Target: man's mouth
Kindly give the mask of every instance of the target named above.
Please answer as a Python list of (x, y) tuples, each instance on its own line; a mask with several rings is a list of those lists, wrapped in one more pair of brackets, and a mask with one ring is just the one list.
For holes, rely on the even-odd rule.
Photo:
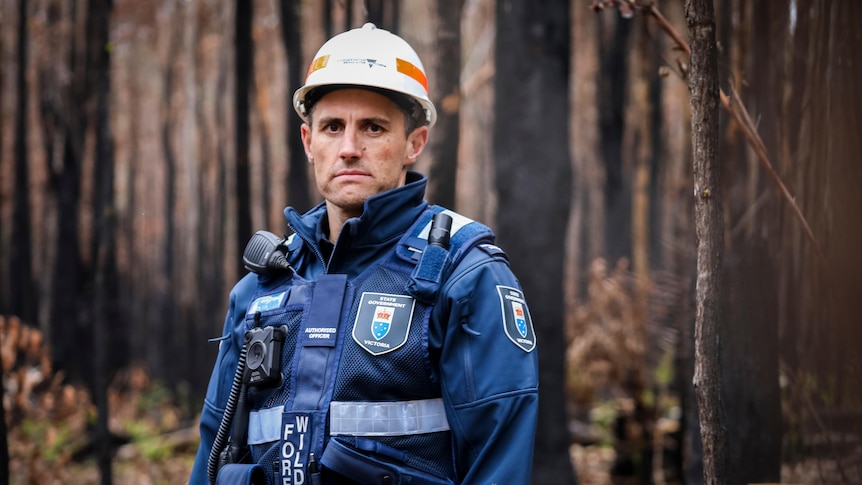
[(350, 169), (352, 170), (343, 170), (336, 173), (336, 177), (361, 177), (368, 176), (369, 174), (361, 170)]

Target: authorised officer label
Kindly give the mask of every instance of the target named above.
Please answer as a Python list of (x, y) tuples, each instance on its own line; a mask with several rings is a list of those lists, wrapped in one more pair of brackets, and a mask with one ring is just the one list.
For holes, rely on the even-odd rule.
[(415, 304), (415, 300), (409, 296), (366, 292), (362, 294), (359, 308), (353, 329), (353, 340), (372, 355), (381, 355), (397, 349), (406, 343), (409, 332)]
[(505, 332), (509, 339), (524, 351), (529, 352), (535, 348), (536, 344), (536, 339), (531, 319), (527, 305), (522, 292), (515, 288), (497, 285), (497, 288), (501, 301), (503, 324)]

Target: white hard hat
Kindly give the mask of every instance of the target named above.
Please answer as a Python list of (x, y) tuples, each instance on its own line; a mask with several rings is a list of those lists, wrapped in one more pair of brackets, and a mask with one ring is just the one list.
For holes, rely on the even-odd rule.
[(425, 114), (425, 121), (431, 126), (436, 122), (436, 110), (428, 95), (428, 85), (424, 67), (418, 56), (408, 43), (398, 36), (377, 27), (372, 23), (367, 23), (360, 28), (353, 29), (335, 36), (325, 43), (318, 51), (309, 67), (305, 84), (293, 94), (293, 104), (296, 111), (303, 120), (307, 121), (306, 96), (316, 88), (326, 86), (361, 86), (380, 89), (405, 95), (419, 103)]

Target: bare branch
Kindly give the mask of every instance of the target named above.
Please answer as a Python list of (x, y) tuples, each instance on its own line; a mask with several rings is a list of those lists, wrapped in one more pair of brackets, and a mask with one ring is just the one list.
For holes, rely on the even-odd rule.
[[(720, 100), (722, 104), (741, 128), (746, 139), (756, 154), (761, 164), (770, 176), (794, 214), (801, 224), (804, 232), (813, 245), (815, 251), (823, 264), (825, 274), (830, 287), (834, 290), (831, 274), (826, 258), (807, 220), (796, 202), (794, 197), (774, 169), (766, 148), (744, 104), (732, 84), (730, 97), (719, 87)], [(617, 8), (623, 17), (629, 18), (632, 9), (638, 10), (654, 18), (661, 28), (686, 55), (690, 56), (691, 52), (689, 45), (663, 15), (653, 1), (621, 0), (594, 0), (590, 7), (594, 11), (600, 11), (609, 8)], [(687, 67), (680, 62), (681, 71), (685, 77)]]

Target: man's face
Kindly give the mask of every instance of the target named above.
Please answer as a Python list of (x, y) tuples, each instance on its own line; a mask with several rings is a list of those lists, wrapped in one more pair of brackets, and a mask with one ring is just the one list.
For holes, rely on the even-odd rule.
[(301, 133), (306, 153), (313, 166), (318, 189), (332, 210), (340, 210), (351, 218), (360, 215), (365, 200), (374, 195), (400, 186), (405, 183), (407, 167), (414, 163), (427, 142), (428, 128), (423, 125), (405, 137), (405, 115), (393, 101), (383, 95), (360, 89), (340, 89), (324, 95), (314, 106), (310, 125), (303, 124)]

